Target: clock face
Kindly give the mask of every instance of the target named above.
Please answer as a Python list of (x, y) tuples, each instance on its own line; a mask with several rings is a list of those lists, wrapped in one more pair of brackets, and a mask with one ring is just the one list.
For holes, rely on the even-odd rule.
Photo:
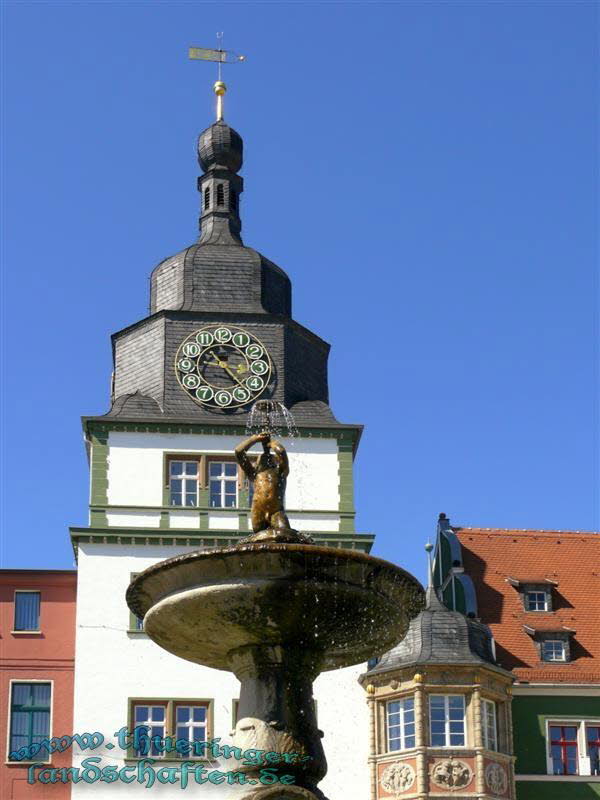
[(175, 360), (175, 369), (180, 385), (196, 403), (215, 408), (235, 408), (249, 404), (259, 397), (268, 385), (272, 370), (271, 359), (264, 345), (255, 337), (243, 329), (230, 325), (207, 325), (189, 335), (179, 347)]

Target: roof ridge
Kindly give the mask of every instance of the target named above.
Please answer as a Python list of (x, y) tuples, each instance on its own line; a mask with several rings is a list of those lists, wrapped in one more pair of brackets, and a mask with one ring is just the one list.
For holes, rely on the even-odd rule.
[(580, 535), (600, 536), (600, 531), (588, 530), (570, 530), (548, 529), (534, 529), (526, 528), (522, 529), (508, 528), (490, 528), (459, 526), (452, 526), (452, 530), (456, 532), (466, 532), (486, 534), (495, 533), (503, 533), (533, 535)]

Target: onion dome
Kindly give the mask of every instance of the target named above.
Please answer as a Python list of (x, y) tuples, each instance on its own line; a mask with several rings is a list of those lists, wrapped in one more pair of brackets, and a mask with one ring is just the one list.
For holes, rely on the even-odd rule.
[(198, 161), (204, 172), (214, 169), (225, 169), (235, 173), (239, 171), (243, 163), (243, 141), (241, 136), (223, 120), (219, 120), (201, 133), (198, 140)]

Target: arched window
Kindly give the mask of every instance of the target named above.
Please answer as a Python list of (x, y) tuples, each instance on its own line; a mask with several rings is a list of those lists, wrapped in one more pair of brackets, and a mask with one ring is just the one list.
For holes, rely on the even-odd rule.
[(236, 213), (237, 213), (238, 209), (238, 198), (237, 194), (234, 190), (230, 190), (230, 210)]
[(204, 191), (204, 209), (205, 211), (209, 209), (210, 205), (210, 188), (211, 187), (207, 186)]
[(217, 187), (217, 205), (220, 206), (224, 206), (225, 202), (224, 197), (224, 189), (223, 184), (218, 184)]

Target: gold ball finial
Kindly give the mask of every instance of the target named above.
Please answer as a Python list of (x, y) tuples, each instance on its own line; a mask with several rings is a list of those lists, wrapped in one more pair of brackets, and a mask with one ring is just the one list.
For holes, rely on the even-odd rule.
[(419, 673), (416, 673), (413, 678), (414, 682), (417, 683), (422, 683), (424, 679), (423, 675)]
[(218, 97), (222, 97), (226, 92), (227, 88), (225, 83), (219, 80), (215, 82), (214, 87), (214, 92)]
[(367, 693), (371, 695), (375, 693), (375, 686), (372, 684), (368, 684), (366, 688)]

